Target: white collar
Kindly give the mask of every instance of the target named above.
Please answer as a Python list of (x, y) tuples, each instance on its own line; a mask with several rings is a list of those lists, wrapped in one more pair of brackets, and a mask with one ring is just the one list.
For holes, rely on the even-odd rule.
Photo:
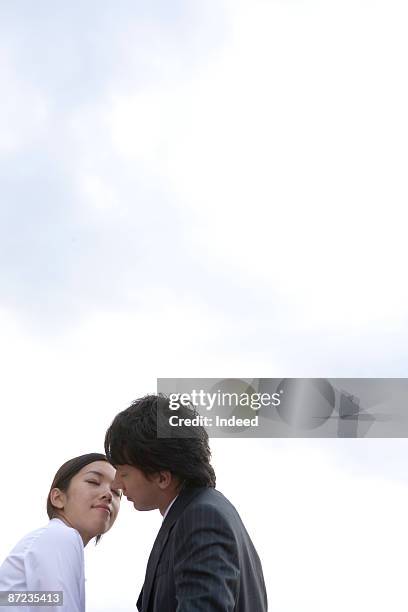
[(163, 515), (163, 522), (166, 517), (170, 510), (170, 509), (174, 503), (178, 496), (177, 494), (176, 496), (170, 503), (167, 507)]

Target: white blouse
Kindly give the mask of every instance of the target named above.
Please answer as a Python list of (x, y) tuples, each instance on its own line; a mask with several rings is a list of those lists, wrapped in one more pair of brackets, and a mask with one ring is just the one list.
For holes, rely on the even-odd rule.
[(44, 527), (27, 534), (13, 549), (0, 567), (0, 591), (63, 591), (63, 606), (15, 606), (11, 609), (18, 612), (85, 612), (85, 604), (84, 548), (82, 539), (78, 531), (68, 526), (61, 519), (54, 518)]

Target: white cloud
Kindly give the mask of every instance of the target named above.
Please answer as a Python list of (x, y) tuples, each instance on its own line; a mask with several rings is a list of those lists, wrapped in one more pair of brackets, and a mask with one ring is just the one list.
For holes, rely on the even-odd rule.
[(392, 4), (391, 14), (385, 4), (305, 5), (262, 3), (231, 5), (231, 33), (224, 46), (196, 76), (172, 87), (158, 85), (127, 96), (116, 95), (107, 120), (117, 153), (168, 180), (183, 210), (189, 210), (194, 220), (193, 236), (198, 246), (206, 249), (209, 265), (229, 268), (253, 287), (261, 281), (279, 296), (283, 320), (286, 304), (293, 307), (291, 315), (306, 330), (335, 325), (340, 329), (356, 330), (391, 321), (398, 327), (404, 319), (407, 289), (403, 281), (405, 244), (403, 223), (406, 192), (404, 176), (407, 88), (402, 78), (407, 40), (399, 24), (407, 13), (403, 5)]
[(41, 90), (26, 81), (23, 76), (16, 73), (12, 51), (3, 43), (0, 48), (0, 67), (2, 94), (0, 101), (0, 155), (8, 155), (17, 153), (35, 145), (41, 137), (45, 135), (49, 116), (49, 106), (48, 101)]

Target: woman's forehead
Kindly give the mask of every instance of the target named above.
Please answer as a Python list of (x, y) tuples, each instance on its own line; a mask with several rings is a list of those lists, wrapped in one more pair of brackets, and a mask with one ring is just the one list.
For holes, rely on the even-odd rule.
[(81, 470), (81, 474), (91, 473), (99, 476), (105, 478), (113, 479), (115, 475), (115, 469), (110, 463), (103, 461), (96, 461), (87, 465)]

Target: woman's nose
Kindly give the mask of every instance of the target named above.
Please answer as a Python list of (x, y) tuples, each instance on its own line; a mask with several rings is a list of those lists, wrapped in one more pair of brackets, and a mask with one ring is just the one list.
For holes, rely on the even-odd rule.
[(112, 492), (110, 489), (111, 488), (106, 488), (103, 493), (102, 497), (106, 499), (112, 500), (113, 497)]

